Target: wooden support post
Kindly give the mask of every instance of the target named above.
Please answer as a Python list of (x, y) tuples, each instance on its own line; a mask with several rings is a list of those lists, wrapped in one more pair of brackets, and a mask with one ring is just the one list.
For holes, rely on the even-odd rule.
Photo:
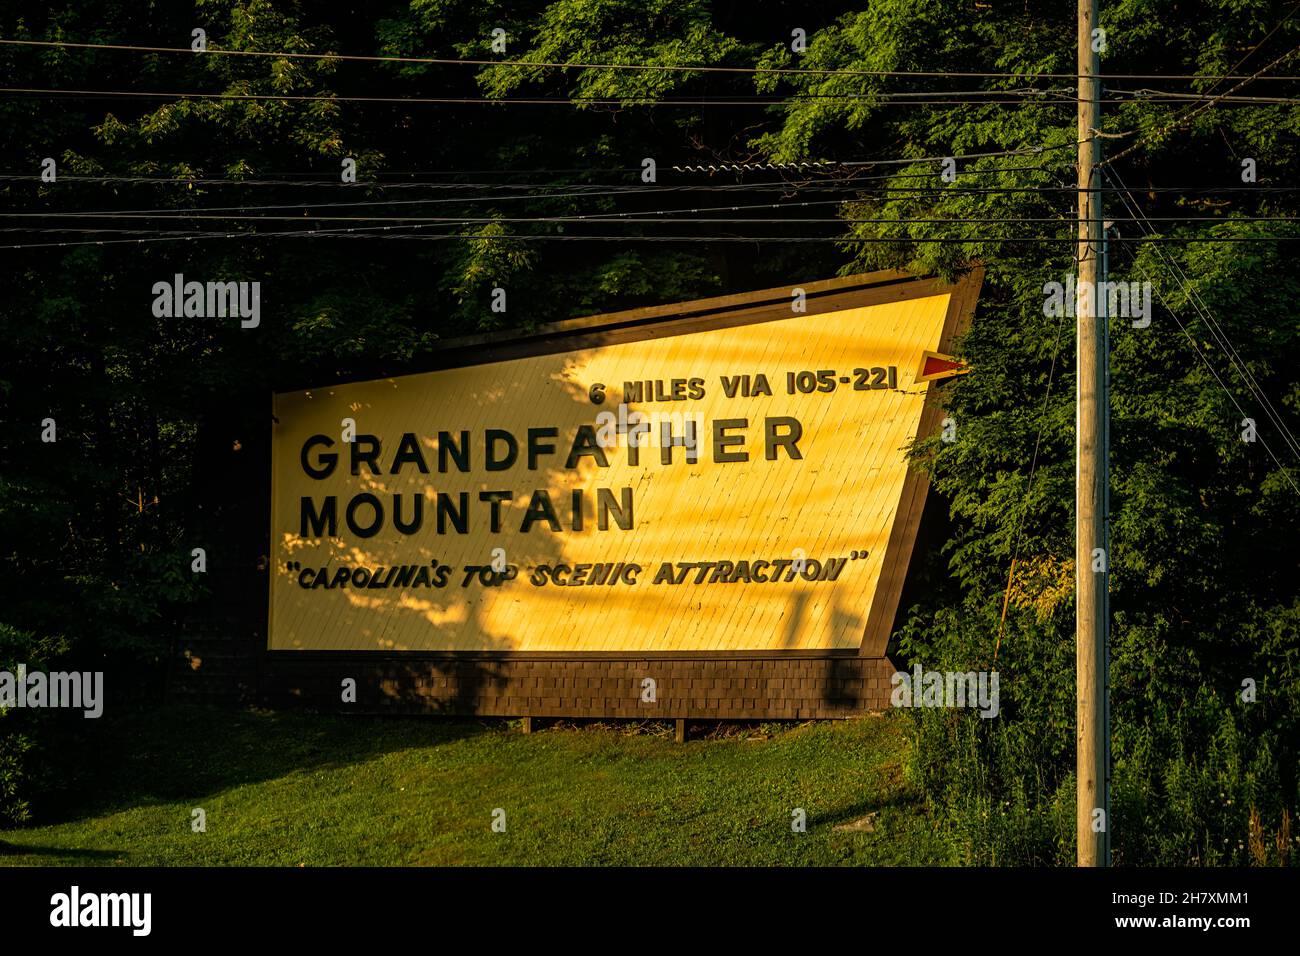
[(1105, 445), (1106, 369), (1104, 308), (1097, 308), (1104, 293), (1098, 281), (1103, 235), (1101, 172), (1099, 45), (1092, 32), (1098, 27), (1098, 0), (1077, 0), (1078, 272), (1076, 305), (1077, 351), (1076, 587), (1077, 803), (1076, 810), (1077, 864), (1082, 867), (1106, 866), (1109, 828), (1105, 729), (1106, 597), (1109, 561), (1105, 530), (1106, 450)]
[(533, 717), (523, 717), (521, 721), (522, 729), (522, 733), (527, 734), (533, 733)]
[(675, 719), (675, 743), (684, 743), (686, 739), (686, 721), (682, 718)]

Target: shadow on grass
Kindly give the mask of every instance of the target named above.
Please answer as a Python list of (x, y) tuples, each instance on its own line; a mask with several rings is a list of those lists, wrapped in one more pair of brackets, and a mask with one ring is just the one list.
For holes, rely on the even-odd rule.
[(44, 846), (18, 845), (0, 841), (0, 857), (10, 862), (23, 863), (23, 857), (33, 856), (61, 858), (86, 862), (117, 860), (122, 858), (126, 855), (120, 851), (84, 849)]
[(38, 801), (33, 825), (52, 825), (160, 803), (194, 800), (238, 786), (277, 779), (293, 773), (350, 766), (401, 750), (441, 746), (505, 729), (502, 720), (360, 716), (352, 717), (261, 711), (226, 711), (183, 705), (169, 705), (80, 723), (76, 730), (59, 733), (49, 751), (55, 755), (45, 769), (51, 786)]
[(895, 791), (880, 799), (862, 801), (830, 813), (822, 813), (810, 814), (807, 821), (810, 826), (824, 826), (832, 828), (852, 822), (872, 813), (892, 809), (914, 813), (923, 806), (923, 802), (917, 794), (901, 791)]

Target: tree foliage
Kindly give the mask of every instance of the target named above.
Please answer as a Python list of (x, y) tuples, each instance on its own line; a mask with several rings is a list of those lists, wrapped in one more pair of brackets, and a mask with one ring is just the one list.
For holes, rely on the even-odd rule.
[[(1005, 702), (1000, 721), (917, 712), (914, 767), (965, 859), (977, 862), (1069, 862), (1073, 853), (1073, 321), (1045, 315), (1043, 286), (1074, 269), (1074, 18), (1067, 8), (944, 0), (752, 4), (607, 0), (387, 1), (356, 11), (267, 0), (203, 0), (192, 9), (95, 0), (0, 12), (3, 37), (179, 47), (201, 26), (214, 49), (486, 61), (477, 65), (0, 46), (0, 61), (13, 86), (159, 93), (156, 97), (14, 95), (0, 100), (6, 213), (136, 210), (166, 218), (92, 220), (76, 226), (212, 232), (211, 238), (129, 244), (132, 233), (48, 233), (65, 219), (12, 220), (4, 258), (0, 505), (6, 541), (0, 588), (0, 661), (107, 662), (151, 694), (176, 632), (205, 600), (184, 570), (193, 541), (209, 541), (216, 566), (239, 553), (229, 533), (247, 451), (266, 430), (266, 392), (285, 383), (399, 367), (449, 336), (881, 267), (953, 275), (981, 262), (988, 271), (977, 317), (960, 350), (976, 370), (939, 389), (959, 440), (923, 440), (913, 452), (947, 511), (946, 544), (914, 561), (920, 595), (898, 620), (902, 657), (940, 668), (998, 668)], [(1300, 24), (1275, 0), (1120, 1), (1104, 3), (1107, 152), (1137, 147), (1108, 169), (1107, 209), (1121, 229), (1110, 255), (1112, 278), (1152, 282), (1157, 297), (1150, 328), (1112, 322), (1112, 661), (1116, 855), (1126, 863), (1262, 863), (1247, 839), (1252, 807), (1268, 829), (1297, 809), (1299, 451), (1263, 411), (1261, 393), (1292, 434), (1300, 429), (1300, 338), (1293, 236), (1295, 215), (1300, 111), (1292, 102), (1198, 105), (1141, 91), (1219, 93), (1300, 43)], [(149, 287), (178, 273), (261, 280), (265, 291), (259, 332), (154, 319)], [(609, 223), (608, 215), (790, 201), (839, 201), (757, 217), (826, 215), (821, 226)], [(16, 782), (31, 752), (17, 714), (0, 722), (0, 814), (25, 815)], [(835, 162), (817, 174), (772, 170), (676, 175), (673, 165)], [(769, 73), (591, 69), (590, 63), (766, 68)], [(569, 98), (564, 106), (416, 101)], [(1241, 92), (1287, 96), (1296, 85), (1261, 80)], [(38, 161), (53, 156), (64, 182), (41, 184)], [(493, 314), (490, 290), (507, 284), (514, 308)], [(331, 217), (443, 217), (417, 225)], [(44, 418), (58, 421), (58, 443), (38, 441)], [(177, 90), (273, 98), (176, 98)], [(1256, 419), (1261, 441), (1241, 441), (1242, 418)], [(338, 182), (345, 158), (357, 162), (357, 184)], [(941, 157), (959, 157), (955, 182), (942, 178)], [(1260, 171), (1254, 189), (1239, 176), (1248, 157)], [(656, 160), (659, 182), (642, 181), (643, 159)], [(1244, 679), (1258, 682), (1257, 702), (1240, 700)], [(791, 50), (792, 29), (806, 31), (807, 51)], [(506, 54), (492, 49), (493, 28), (506, 30)], [(360, 229), (351, 239), (300, 233)], [(606, 215), (604, 225), (555, 220)]]

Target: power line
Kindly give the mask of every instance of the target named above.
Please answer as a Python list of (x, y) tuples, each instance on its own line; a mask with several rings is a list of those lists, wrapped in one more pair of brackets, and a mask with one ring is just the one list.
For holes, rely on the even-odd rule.
[[(1037, 155), (1056, 149), (1075, 148), (1078, 144), (1068, 143), (1053, 147), (1042, 146), (1010, 150), (940, 156), (850, 161), (820, 161), (808, 163), (726, 163), (703, 165), (671, 166), (673, 172), (696, 172), (712, 174), (722, 172), (777, 171), (802, 172), (809, 169), (814, 172), (828, 171), (833, 168), (852, 168), (891, 165), (911, 165), (927, 163), (942, 163), (987, 158)], [(984, 174), (1003, 171), (995, 168), (969, 171)], [(1018, 167), (1022, 169), (1037, 169), (1043, 167)]]
[(540, 223), (578, 224), (592, 221), (637, 224), (688, 224), (692, 223), (777, 224), (976, 224), (991, 225), (1028, 223), (1037, 224), (1049, 223), (1066, 224), (1071, 221), (1063, 217), (941, 218), (849, 218), (833, 217), (811, 218), (657, 218), (655, 213), (632, 213), (523, 217), (341, 216), (242, 215), (128, 214), (102, 214), (86, 216), (79, 214), (48, 216), (40, 214), (0, 214), (0, 218), (76, 218), (105, 219), (261, 221), (333, 222), (337, 221), (457, 223), (467, 225), (497, 223), (523, 224)]
[[(656, 184), (647, 185), (511, 183), (394, 183), (360, 182), (354, 184), (326, 181), (308, 183), (299, 181), (95, 176), (60, 176), (58, 183), (127, 183), (173, 185), (201, 184), (223, 186), (346, 186), (352, 189), (374, 188), (383, 190), (399, 188), (525, 190), (566, 189), (587, 191), (517, 196), (460, 197), (404, 201), (411, 203), (502, 201), (514, 198), (548, 199), (587, 196), (645, 194), (675, 191), (687, 192), (786, 191), (815, 192), (877, 192), (910, 194), (981, 195), (1041, 193), (1078, 193), (1076, 186), (988, 187), (964, 187), (948, 183), (925, 187), (896, 186), (888, 184), (901, 179), (933, 179), (932, 175), (899, 175), (847, 178), (834, 183), (823, 180), (807, 182), (785, 180), (772, 182), (680, 185)], [(1201, 196), (1240, 192), (1285, 194), (1300, 192), (1300, 186), (1270, 186), (1261, 184), (1238, 186), (1143, 186), (1143, 193)], [(1046, 170), (1041, 166), (962, 170), (961, 176), (998, 174), (1003, 172)], [(29, 182), (43, 187), (38, 173), (26, 174), (0, 174), (0, 181)], [(1107, 193), (1123, 191), (1118, 187), (1103, 187), (1099, 190)], [(301, 208), (302, 204), (288, 203), (279, 208)], [(861, 185), (871, 181), (883, 183), (877, 187)], [(379, 200), (355, 205), (376, 205)], [(386, 200), (382, 203), (396, 203), (400, 201)]]
[[(554, 242), (676, 242), (687, 243), (710, 242), (763, 242), (872, 244), (877, 243), (907, 243), (976, 244), (986, 242), (1049, 242), (1074, 241), (1068, 237), (998, 237), (978, 236), (923, 239), (871, 237), (747, 236), (726, 235), (702, 236), (656, 236), (616, 235), (579, 236), (565, 235), (525, 235), (491, 236), (461, 233), (430, 235), (399, 232), (403, 230), (418, 230), (425, 227), (416, 224), (396, 226), (362, 226), (336, 230), (297, 230), (267, 233), (249, 232), (211, 232), (155, 239), (151, 238), (15, 244), (0, 247), (4, 249), (56, 248), (214, 239), (311, 238), (380, 238), (440, 240), (527, 242), (547, 241)], [(445, 222), (430, 225), (446, 227)]]
[[(407, 216), (372, 215), (367, 216), (234, 214), (219, 215), (174, 211), (160, 213), (116, 212), (0, 213), (0, 218), (39, 219), (114, 219), (324, 222), (365, 221), (479, 224), (498, 223), (520, 224), (541, 223), (580, 224), (586, 222), (623, 222), (631, 224), (661, 223), (682, 224), (698, 223), (715, 224), (905, 224), (928, 225), (957, 224), (1010, 225), (1055, 223), (1064, 224), (1073, 221), (1063, 216), (1045, 217), (1021, 216), (999, 217), (939, 217), (859, 218), (855, 217), (779, 218), (728, 217), (712, 218), (662, 218), (675, 215), (716, 211), (732, 211), (822, 205), (843, 205), (841, 199), (799, 203), (758, 204), (726, 207), (517, 217), (503, 216)], [(1148, 218), (1112, 217), (1114, 222), (1239, 223), (1277, 222), (1300, 223), (1300, 216), (1262, 217), (1205, 217), (1189, 216)]]
[[(1239, 402), (1204, 355), (1186, 326), (1165, 298), (1164, 294), (1139, 262), (1134, 259), (1134, 266), (1152, 285), (1160, 299), (1161, 303), (1173, 318), (1191, 345), (1191, 349), (1202, 361), (1222, 390), (1243, 417), (1248, 417)], [(1259, 439), (1277, 466), (1279, 471), (1295, 491), (1300, 495), (1300, 490), (1292, 480), (1286, 468), (1281, 463), (1261, 434)]]
[(1129, 90), (1107, 89), (1110, 94), (1128, 96), (1132, 99), (1118, 100), (1105, 100), (1110, 105), (1121, 105), (1131, 103), (1171, 103), (1204, 101), (1207, 105), (1219, 102), (1226, 102), (1238, 104), (1293, 105), (1300, 103), (1300, 98), (1288, 97), (1232, 96), (1226, 94), (1215, 96), (1202, 93), (1183, 93), (1149, 90)]
[[(702, 236), (576, 235), (537, 234), (483, 235), (468, 233), (454, 233), (437, 235), (405, 234), (400, 230), (420, 230), (426, 225), (446, 227), (447, 223), (361, 226), (335, 230), (300, 229), (282, 232), (225, 232), (193, 233), (176, 237), (16, 244), (0, 246), (0, 250), (79, 247), (211, 239), (317, 238), (377, 238), (427, 240), (457, 240), (483, 242), (561, 242), (738, 243), (835, 243), (843, 245), (892, 243), (900, 245), (1014, 243), (1034, 244), (1078, 241), (1076, 236), (996, 236), (980, 235), (923, 237), (793, 236), (787, 235), (765, 236), (715, 235)], [(1257, 237), (1145, 237), (1137, 241), (1152, 243), (1180, 242), (1205, 244), (1291, 241), (1300, 240), (1300, 236)]]
[[(1259, 77), (1269, 69), (1293, 57), (1300, 52), (1299, 46), (1272, 61), (1255, 74), (1234, 85), (1224, 94), (1217, 95), (1191, 111), (1183, 111), (1170, 122), (1157, 130), (1149, 138), (1165, 135), (1183, 126), (1197, 115), (1207, 109), (1220, 99), (1234, 93)], [(1123, 157), (1132, 153), (1143, 145), (1143, 140), (1138, 140), (1128, 147), (1111, 156), (1102, 159), (1098, 166), (1104, 169)], [(1118, 135), (1123, 136), (1132, 135), (1136, 129)]]
[[(251, 210), (326, 209), (369, 207), (377, 206), (387, 208), (395, 207), (511, 201), (516, 200), (544, 200), (631, 195), (639, 197), (653, 191), (658, 194), (681, 192), (714, 191), (706, 187), (683, 186), (677, 187), (668, 186), (652, 190), (632, 189), (532, 195), (516, 195), (397, 200), (370, 200), (349, 202), (301, 203), (200, 207), (189, 210), (166, 208), (159, 210), (110, 210), (98, 212), (4, 213), (0, 215), (31, 217), (93, 217), (132, 214), (143, 215), (157, 212), (161, 215), (209, 212), (239, 212)], [(842, 199), (758, 204), (746, 208), (777, 208), (795, 205), (816, 205), (839, 204), (846, 201)], [(713, 211), (743, 207), (715, 207)], [(605, 214), (593, 213), (587, 215), (596, 216)], [(644, 211), (648, 215), (655, 211)]]
[[(1300, 11), (1300, 3), (1296, 3), (1285, 18), (1274, 26), (1264, 37), (1250, 48), (1234, 65), (1228, 72), (1232, 73), (1237, 70), (1275, 34), (1292, 19), (1297, 11)], [(1219, 78), (1204, 92), (1211, 93), (1223, 82), (1223, 78)]]
[[(499, 98), (483, 97), (369, 96), (346, 94), (287, 94), (178, 91), (98, 90), (56, 88), (0, 87), (0, 94), (73, 99), (140, 99), (354, 103), (433, 105), (528, 106), (685, 107), (744, 107), (795, 106), (804, 101), (866, 102), (876, 106), (1019, 106), (1030, 105), (1075, 108), (1075, 100), (1059, 93), (1060, 99), (1044, 99), (1045, 91), (940, 91), (913, 93), (821, 94), (798, 93), (783, 97), (748, 96), (725, 98), (680, 97), (676, 98), (634, 96), (618, 97), (590, 97), (576, 96)], [(1137, 102), (1155, 104), (1206, 101), (1196, 112), (1217, 104), (1244, 105), (1296, 105), (1300, 97), (1233, 97), (1230, 92), (1211, 97), (1204, 94), (1138, 90), (1119, 90), (1126, 98), (1104, 99), (1104, 104), (1121, 105)], [(1017, 98), (984, 99), (985, 95)]]
[[(280, 204), (194, 207), (189, 209), (172, 207), (126, 210), (94, 210), (0, 213), (0, 217), (39, 218), (95, 218), (128, 216), (186, 218), (199, 218), (198, 213), (330, 209), (368, 207), (384, 207), (482, 203), (519, 199), (549, 200), (560, 198), (579, 198), (628, 195), (643, 196), (650, 193), (687, 192), (697, 191), (699, 187), (684, 186), (642, 190), (637, 189), (524, 196), (517, 195), (477, 197), (473, 196), (431, 199), (390, 200), (382, 199), (346, 202), (302, 203), (284, 203)], [(636, 215), (652, 216), (665, 214), (807, 207), (850, 203), (853, 199), (830, 199), (751, 204), (737, 204), (709, 207), (692, 207), (673, 210), (650, 210), (580, 214), (570, 214), (569, 218), (597, 218)], [(1222, 217), (1213, 217), (1213, 221), (1220, 221)]]
[[(501, 190), (588, 190), (584, 192), (544, 193), (522, 197), (501, 196), (467, 197), (404, 201), (408, 203), (490, 201), (518, 198), (565, 198), (590, 195), (594, 196), (648, 194), (671, 191), (715, 192), (720, 191), (875, 191), (917, 193), (939, 192), (952, 195), (978, 195), (1007, 193), (1078, 192), (1074, 186), (984, 187), (970, 188), (947, 184), (930, 187), (891, 186), (887, 183), (910, 179), (934, 179), (934, 174), (892, 174), (878, 177), (862, 176), (835, 181), (798, 182), (789, 180), (751, 183), (678, 185), (662, 184), (647, 185), (602, 183), (385, 183), (364, 181), (353, 184), (334, 181), (300, 181), (98, 176), (61, 176), (56, 183), (107, 183), (172, 185), (346, 187), (355, 191), (424, 188), (436, 190), (478, 189)], [(1143, 193), (1201, 196), (1239, 192), (1281, 194), (1300, 192), (1300, 186), (1142, 186)], [(1046, 167), (1030, 166), (961, 171), (961, 177), (997, 174), (1018, 171), (1048, 171)], [(0, 174), (0, 180), (44, 186), (52, 185), (40, 181), (38, 173), (25, 174)], [(395, 200), (373, 200), (353, 205), (373, 205), (399, 202)], [(246, 207), (251, 208), (301, 208), (303, 204), (289, 203), (278, 207)], [(1119, 187), (1100, 187), (1105, 192), (1122, 192)], [(866, 182), (879, 182), (885, 185), (864, 187)]]
[[(360, 181), (347, 184), (336, 178), (326, 181), (128, 176), (61, 175), (57, 183), (154, 183), (184, 185), (216, 185), (367, 188), (386, 189), (428, 189), (451, 190), (474, 188), (503, 189), (593, 188), (629, 188), (655, 190), (656, 186), (638, 186), (634, 184), (568, 183), (441, 183)], [(684, 173), (705, 172), (711, 174), (722, 172), (803, 172), (807, 166), (810, 172), (821, 174), (838, 170), (853, 171), (875, 166), (932, 164), (951, 161), (959, 163), (987, 157), (1007, 157), (1040, 154), (1058, 147), (1037, 147), (1030, 149), (939, 157), (923, 157), (853, 161), (824, 161), (808, 164), (729, 164), (701, 166), (671, 166), (671, 171)], [(934, 174), (890, 174), (874, 177), (853, 172), (840, 181), (847, 187), (857, 182), (931, 178)], [(1046, 170), (1043, 165), (965, 169), (961, 176), (982, 176), (1007, 172)], [(44, 186), (38, 173), (0, 173), (0, 181), (31, 182)], [(577, 170), (595, 173), (618, 172), (642, 172), (641, 166), (622, 169)], [(500, 175), (528, 175), (549, 170), (497, 170)], [(449, 171), (428, 171), (421, 175), (470, 175)], [(791, 185), (790, 179), (749, 185)]]
[[(1205, 323), (1219, 348), (1228, 356), (1230, 362), (1236, 366), (1251, 393), (1263, 408), (1270, 422), (1279, 430), (1293, 455), (1300, 459), (1300, 445), (1266, 394), (1258, 384), (1246, 363), (1237, 351), (1230, 338), (1195, 292), (1184, 272), (1172, 256), (1166, 256), (1157, 248), (1157, 253), (1162, 263), (1167, 265), (1175, 278), (1180, 284), (1189, 303)], [(1127, 190), (1119, 197), (1147, 234), (1154, 235), (1155, 231), (1150, 222), (1141, 212), (1134, 197)], [(1105, 169), (1104, 173), (1122, 187), (1123, 183), (1117, 174)]]
[[(266, 94), (219, 92), (138, 91), (12, 87), (0, 87), (0, 94), (17, 94), (73, 98), (99, 98), (302, 102), (509, 106), (563, 106), (588, 105), (626, 108), (636, 106), (674, 106), (687, 107), (742, 106), (746, 107), (790, 105), (798, 102), (799, 97), (707, 99), (692, 97), (669, 99), (649, 97), (536, 97), (494, 98), (480, 97), (368, 96), (337, 94)], [(825, 97), (849, 101), (868, 101), (881, 106), (913, 106), (1042, 105), (1073, 108), (1071, 100), (988, 99), (954, 98), (940, 91), (928, 99), (899, 99), (905, 94), (836, 94)]]
[[(255, 209), (268, 210), (342, 208), (380, 206), (385, 207), (454, 204), (465, 204), (473, 202), (502, 202), (518, 200), (544, 200), (631, 195), (640, 196), (651, 192), (658, 193), (714, 191), (719, 187), (681, 186), (646, 187), (634, 187), (619, 189), (526, 195), (517, 194), (492, 196), (397, 200), (371, 200), (347, 202), (332, 202), (308, 204), (294, 203), (263, 205), (246, 205), (222, 207), (197, 207), (196, 211), (220, 212)], [(95, 213), (65, 212), (51, 215), (69, 216), (99, 215)], [(183, 211), (168, 208), (160, 211), (164, 214)], [(38, 213), (14, 215), (44, 215)], [(155, 210), (143, 210), (143, 214)], [(828, 200), (837, 203), (842, 200)]]
[[(406, 103), (418, 105), (480, 105), (486, 107), (616, 107), (621, 109), (636, 107), (793, 107), (806, 101), (843, 101), (847, 103), (869, 103), (875, 107), (990, 107), (1039, 107), (1074, 108), (1074, 101), (1061, 94), (1061, 99), (1043, 99), (1023, 93), (1019, 99), (975, 99), (973, 94), (957, 100), (941, 91), (922, 94), (792, 94), (779, 98), (764, 98), (758, 95), (706, 100), (695, 95), (672, 99), (657, 96), (626, 96), (622, 98), (590, 96), (521, 96), (495, 99), (488, 96), (361, 96), (346, 94), (238, 94), (234, 92), (178, 92), (127, 90), (69, 90), (52, 87), (0, 87), (0, 93), (24, 99), (138, 99), (260, 101), (273, 100), (309, 103)], [(1246, 96), (1190, 94), (1152, 90), (1115, 90), (1115, 98), (1101, 98), (1104, 105), (1195, 103), (1202, 99), (1210, 105), (1295, 105), (1300, 99), (1286, 96)], [(905, 99), (912, 95), (923, 96), (927, 99)]]
[[(475, 200), (542, 199), (605, 195), (644, 195), (667, 192), (761, 192), (765, 191), (790, 192), (873, 192), (923, 193), (940, 192), (951, 195), (976, 195), (1008, 193), (1075, 192), (1073, 187), (1048, 186), (1032, 187), (955, 187), (951, 186), (919, 187), (893, 186), (883, 182), (877, 186), (862, 186), (864, 179), (846, 179), (839, 182), (807, 182), (781, 181), (760, 183), (628, 185), (590, 184), (584, 192), (558, 193), (542, 193), (520, 196), (472, 196), (409, 200), (383, 200), (388, 203), (451, 203)], [(464, 188), (513, 189), (581, 189), (583, 184), (509, 184), (480, 183), (457, 185)], [(181, 185), (198, 180), (151, 180), (155, 183)], [(930, 180), (932, 176), (880, 177), (884, 180), (917, 178)], [(218, 181), (225, 185), (241, 185), (239, 181)], [(38, 178), (33, 175), (19, 178), (34, 181)], [(370, 205), (382, 202), (377, 200), (357, 204)], [(301, 204), (289, 203), (288, 208), (300, 208)], [(376, 188), (389, 188), (376, 184)]]
[[(257, 57), (318, 60), (460, 66), (510, 66), (534, 69), (571, 69), (652, 72), (714, 73), (752, 75), (861, 76), (874, 77), (1033, 79), (1077, 79), (1080, 74), (1051, 72), (931, 71), (907, 71), (766, 67), (739, 67), (679, 64), (630, 64), (518, 60), (514, 59), (464, 59), (321, 53), (293, 51), (255, 51), (208, 48), (198, 52), (189, 47), (173, 47), (132, 44), (100, 44), (59, 41), (0, 39), (0, 45), (115, 51)], [(1234, 75), (1116, 73), (1100, 75), (1101, 80), (1233, 80), (1242, 78)], [(1262, 77), (1257, 75), (1251, 79), (1298, 80), (1300, 76), (1280, 76)]]

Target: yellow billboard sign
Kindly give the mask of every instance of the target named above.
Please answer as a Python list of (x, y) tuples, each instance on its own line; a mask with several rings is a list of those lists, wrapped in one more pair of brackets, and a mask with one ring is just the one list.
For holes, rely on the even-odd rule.
[(868, 283), (855, 279), (570, 323), (522, 339), (482, 341), (452, 351), (443, 369), (277, 394), (274, 399), (270, 650), (589, 653), (883, 651), (926, 488), (904, 457), (922, 425), (928, 385), (916, 382), (924, 354), (947, 349), (974, 288), (900, 278)]

